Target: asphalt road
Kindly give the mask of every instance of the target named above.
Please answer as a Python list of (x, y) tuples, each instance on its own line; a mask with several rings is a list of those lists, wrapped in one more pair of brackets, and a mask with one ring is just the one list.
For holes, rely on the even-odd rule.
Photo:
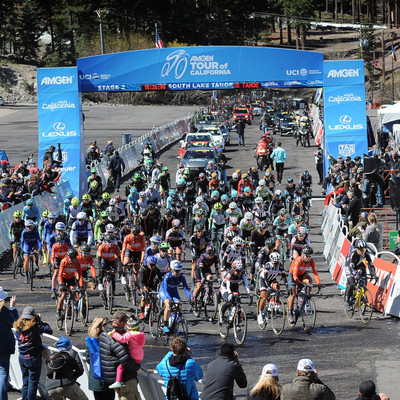
[[(248, 376), (249, 386), (256, 382), (264, 364), (271, 362), (278, 366), (281, 383), (291, 382), (294, 377), (298, 360), (305, 357), (313, 359), (321, 379), (332, 388), (338, 400), (356, 399), (359, 382), (365, 379), (372, 379), (377, 382), (379, 390), (389, 395), (391, 399), (399, 399), (397, 377), (400, 364), (400, 351), (398, 346), (399, 330), (398, 320), (375, 313), (370, 323), (365, 326), (357, 316), (350, 320), (345, 317), (343, 310), (343, 297), (331, 278), (322, 255), (323, 241), (320, 230), (320, 215), (323, 205), (321, 199), (315, 198), (312, 207), (310, 240), (316, 254), (315, 258), (323, 286), (322, 294), (315, 297), (318, 312), (316, 326), (311, 334), (305, 333), (300, 325), (292, 329), (287, 326), (281, 336), (275, 336), (269, 326), (264, 332), (259, 329), (255, 317), (255, 306), (247, 307), (249, 328), (246, 342), (238, 350), (240, 360)], [(113, 107), (107, 116), (103, 107), (91, 107), (89, 120), (98, 121), (98, 125), (94, 123), (90, 131), (103, 133), (102, 138), (119, 136), (126, 126), (122, 121), (132, 115), (140, 116), (140, 123), (132, 118), (131, 125), (134, 133), (145, 126), (157, 125), (165, 122), (154, 118), (154, 114), (163, 114), (166, 118), (171, 114), (171, 120), (178, 115), (185, 115), (188, 109), (169, 107), (166, 113), (159, 107)], [(37, 312), (41, 312), (44, 320), (49, 322), (57, 336), (62, 335), (55, 327), (55, 304), (50, 299), (49, 278), (39, 276), (34, 292), (28, 291), (21, 278), (13, 280), (9, 268), (0, 274), (1, 285), (12, 294), (17, 294), (17, 305), (20, 310), (27, 305), (34, 305)], [(214, 358), (223, 340), (219, 336), (217, 326), (188, 314), (189, 324), (189, 343), (194, 357), (203, 367)], [(290, 176), (297, 179), (305, 169), (309, 170), (317, 183), (313, 152), (315, 148), (296, 148), (293, 137), (283, 137), (282, 144), (289, 154), (285, 164), (284, 181)], [(245, 170), (254, 165), (253, 151), (261, 133), (256, 124), (246, 127), (245, 133), (246, 147), (239, 149), (236, 145), (237, 134), (232, 134), (232, 144), (226, 151), (229, 166), (228, 177), (236, 167)], [(152, 370), (168, 350), (146, 335), (145, 357), (142, 364)], [(175, 174), (177, 149), (177, 144), (161, 155), (160, 160), (170, 167), (171, 177)], [(26, 115), (25, 109), (0, 118), (2, 137), (5, 120), (10, 133), (13, 128), (13, 121), (22, 123), (22, 115)], [(90, 319), (97, 315), (107, 315), (100, 306), (100, 301), (96, 293), (92, 292), (90, 299)], [(78, 324), (71, 340), (79, 347), (83, 346), (87, 330)], [(122, 294), (121, 287), (118, 282), (116, 303), (119, 310), (132, 311)], [(18, 146), (17, 134), (4, 146), (17, 152)], [(320, 186), (314, 185), (315, 194), (320, 195)], [(188, 277), (189, 264), (185, 263), (185, 270)], [(226, 340), (234, 341), (232, 334)], [(33, 115), (30, 123), (34, 125)], [(107, 129), (101, 122), (107, 123)], [(25, 154), (32, 152), (28, 148)]]

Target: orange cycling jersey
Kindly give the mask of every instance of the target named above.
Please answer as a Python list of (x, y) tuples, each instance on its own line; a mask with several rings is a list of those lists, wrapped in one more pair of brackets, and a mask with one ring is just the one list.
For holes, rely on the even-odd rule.
[(77, 276), (78, 274), (79, 282), (79, 286), (83, 286), (83, 279), (82, 272), (80, 264), (77, 260), (71, 261), (70, 257), (67, 256), (61, 261), (59, 273), (59, 283), (63, 285), (63, 279), (71, 279)]
[(77, 259), (81, 266), (81, 270), (84, 271), (88, 270), (89, 266), (90, 267), (92, 276), (94, 279), (96, 276), (96, 271), (94, 266), (94, 262), (93, 258), (91, 254), (85, 255), (84, 255), (81, 253), (80, 253), (77, 258)]
[(144, 235), (138, 235), (134, 237), (133, 234), (130, 234), (125, 237), (123, 244), (122, 253), (122, 258), (126, 257), (125, 256), (126, 249), (130, 250), (132, 252), (139, 252), (143, 251), (143, 253), (146, 249), (146, 244)]
[(219, 179), (212, 179), (211, 181), (210, 179), (209, 185), (209, 189), (211, 190), (215, 190), (219, 189), (220, 183)]
[(107, 261), (114, 261), (120, 257), (121, 256), (121, 252), (117, 244), (113, 243), (102, 243), (99, 247), (97, 253), (98, 258), (101, 258)]
[(57, 242), (53, 245), (52, 249), (51, 262), (52, 265), (56, 264), (55, 263), (55, 259), (58, 258), (63, 259), (66, 255), (69, 248), (68, 244), (64, 242), (61, 243)]
[(312, 268), (313, 273), (317, 284), (320, 284), (320, 280), (317, 272), (316, 267), (315, 261), (311, 258), (310, 262), (305, 262), (302, 257), (303, 256), (298, 256), (292, 263), (290, 267), (290, 273), (293, 274), (293, 279), (296, 283), (300, 283), (299, 276), (301, 276), (305, 274), (306, 273), (308, 268)]

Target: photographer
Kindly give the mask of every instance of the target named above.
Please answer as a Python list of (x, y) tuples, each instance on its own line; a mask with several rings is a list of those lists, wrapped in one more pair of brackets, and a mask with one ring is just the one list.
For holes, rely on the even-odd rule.
[(50, 147), (45, 153), (43, 159), (43, 165), (47, 165), (46, 161), (57, 167), (61, 167), (62, 161), (62, 156), (61, 145), (62, 144), (58, 143), (57, 158), (57, 160), (55, 160), (53, 155), (56, 150), (55, 146), (50, 146)]
[(379, 393), (379, 396), (376, 392), (376, 388), (375, 383), (371, 380), (367, 380), (360, 383), (358, 394), (358, 399), (367, 400), (391, 400), (383, 393)]

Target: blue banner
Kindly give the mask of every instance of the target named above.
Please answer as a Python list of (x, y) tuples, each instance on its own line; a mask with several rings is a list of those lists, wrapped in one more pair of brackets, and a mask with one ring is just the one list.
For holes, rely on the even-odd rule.
[(331, 86), (365, 85), (364, 60), (348, 60), (344, 61), (323, 61), (323, 75), (324, 87)]
[(78, 81), (76, 71), (76, 67), (64, 67), (62, 68), (39, 68), (37, 71), (37, 81), (38, 93), (45, 93), (43, 92), (51, 93), (76, 92), (78, 89)]
[(367, 143), (364, 137), (360, 136), (348, 136), (350, 135), (343, 136), (339, 136), (331, 137), (325, 141), (327, 157), (329, 155), (336, 159), (339, 155), (345, 158), (349, 156), (353, 159), (357, 154), (361, 156), (368, 152), (368, 148)]
[(204, 89), (235, 88), (235, 83), (253, 82), (262, 87), (321, 86), (323, 82), (323, 53), (284, 49), (245, 47), (230, 47), (220, 46), (206, 47), (188, 47), (142, 50), (110, 54), (78, 59), (79, 80), (80, 90), (84, 92), (97, 91), (183, 90)]

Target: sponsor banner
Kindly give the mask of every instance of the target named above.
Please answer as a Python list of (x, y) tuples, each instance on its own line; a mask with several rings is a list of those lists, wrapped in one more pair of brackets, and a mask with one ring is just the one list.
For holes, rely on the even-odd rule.
[(389, 294), (388, 298), (386, 302), (385, 313), (388, 314), (395, 316), (400, 317), (400, 268), (397, 268), (393, 283), (389, 292)]
[(340, 252), (337, 259), (336, 264), (332, 272), (331, 273), (333, 278), (336, 282), (339, 289), (344, 290), (346, 286), (346, 281), (347, 281), (344, 269), (345, 261), (348, 254), (351, 248), (351, 244), (349, 240), (346, 238), (344, 238), (341, 248)]
[[(178, 90), (234, 88), (237, 82), (240, 88), (244, 88), (246, 84), (254, 82), (259, 88), (262, 82), (265, 87), (316, 86), (323, 86), (323, 53), (294, 50), (266, 48), (218, 46), (213, 47), (199, 46), (194, 47), (151, 49), (109, 54), (78, 59), (79, 85), (81, 91), (122, 91), (153, 90)], [(265, 76), (269, 76), (269, 81), (265, 81)]]
[(327, 261), (330, 256), (332, 246), (335, 246), (335, 241), (334, 243), (335, 237), (337, 241), (337, 232), (340, 231), (339, 220), (335, 217), (331, 219), (333, 220), (328, 220), (327, 233), (325, 240), (325, 245), (323, 254), (326, 260), (327, 258)]
[(324, 88), (326, 89), (327, 86), (337, 86), (360, 85), (364, 85), (365, 81), (364, 68), (364, 60), (348, 60), (344, 61), (323, 61), (323, 74)]
[(342, 248), (344, 241), (346, 238), (339, 226), (339, 228), (335, 235), (334, 241), (327, 259), (329, 270), (332, 276), (334, 275), (335, 267), (336, 269), (337, 262), (340, 256)]
[(64, 67), (62, 68), (39, 68), (37, 71), (37, 81), (38, 93), (55, 93), (74, 92), (78, 92), (78, 84), (77, 67)]

